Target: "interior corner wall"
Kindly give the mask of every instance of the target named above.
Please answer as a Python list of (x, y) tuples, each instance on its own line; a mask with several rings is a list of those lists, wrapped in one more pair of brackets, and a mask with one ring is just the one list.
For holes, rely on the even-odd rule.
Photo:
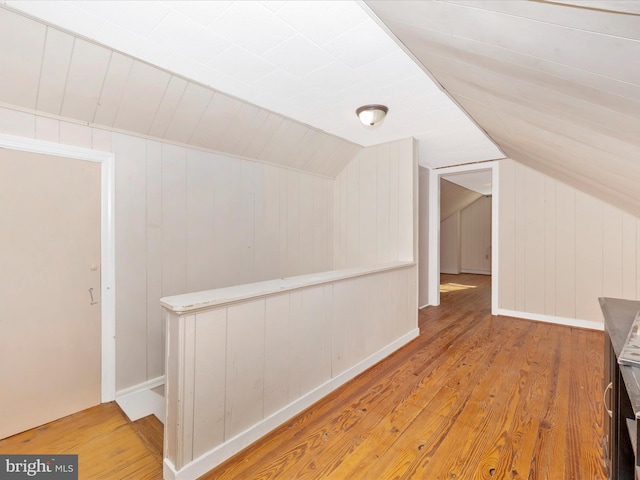
[(490, 275), (492, 266), (491, 256), (492, 212), (492, 200), (490, 196), (482, 196), (460, 211), (460, 266), (463, 273), (485, 274)]
[(367, 266), (396, 261), (414, 261), (414, 231), (416, 221), (414, 203), (416, 172), (416, 161), (413, 138), (409, 138), (362, 149), (335, 179), (333, 199), (334, 218), (333, 223), (333, 269), (339, 269), (360, 266)]
[(602, 296), (640, 300), (640, 219), (578, 190), (511, 160), (503, 160), (500, 164), (499, 197), (499, 235), (500, 241), (499, 264), (499, 309), (602, 323), (602, 317), (597, 298)]
[(419, 190), (418, 195), (419, 200), (418, 211), (418, 226), (419, 230), (418, 241), (418, 262), (418, 304), (420, 308), (428, 305), (429, 256), (429, 180), (430, 170), (424, 167), (418, 167)]
[(457, 274), (461, 273), (461, 218), (460, 211), (456, 212), (440, 222), (440, 273), (451, 274)]
[(164, 296), (332, 269), (333, 245), (332, 223), (333, 179), (124, 134), (117, 133), (0, 107), (0, 133), (89, 148), (115, 153), (116, 311), (116, 390), (122, 390), (162, 376), (164, 371), (164, 324), (159, 299)]

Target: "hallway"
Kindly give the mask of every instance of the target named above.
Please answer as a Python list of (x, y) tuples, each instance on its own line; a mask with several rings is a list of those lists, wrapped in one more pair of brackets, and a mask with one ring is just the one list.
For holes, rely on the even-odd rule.
[[(369, 479), (503, 479), (507, 478), (554, 479), (605, 479), (601, 449), (603, 333), (505, 317), (490, 316), (490, 277), (478, 275), (442, 276), (443, 282), (475, 286), (442, 294), (442, 306), (425, 308), (419, 313), (421, 336), (208, 474), (202, 479)], [(0, 441), (1, 453), (79, 453), (80, 479), (161, 478), (161, 458), (158, 448), (161, 434), (152, 418), (146, 425), (127, 423), (115, 405), (107, 404)]]

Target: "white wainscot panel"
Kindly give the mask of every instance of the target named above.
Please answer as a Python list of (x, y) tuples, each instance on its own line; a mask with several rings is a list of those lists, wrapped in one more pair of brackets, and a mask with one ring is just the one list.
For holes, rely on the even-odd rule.
[(418, 336), (415, 275), (416, 269), (414, 262), (395, 262), (389, 264), (319, 273), (164, 298), (161, 302), (168, 312), (167, 364), (164, 479), (188, 479), (197, 478)]

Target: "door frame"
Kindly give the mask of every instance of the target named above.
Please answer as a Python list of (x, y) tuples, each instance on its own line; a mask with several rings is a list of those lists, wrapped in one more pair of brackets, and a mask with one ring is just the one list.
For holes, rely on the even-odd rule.
[(492, 222), (491, 229), (492, 245), (491, 266), (492, 278), (491, 311), (492, 315), (498, 315), (499, 272), (499, 160), (433, 169), (429, 169), (429, 180), (428, 191), (429, 201), (428, 208), (429, 212), (428, 257), (428, 305), (435, 306), (440, 305), (440, 184), (440, 177), (456, 173), (490, 170), (492, 179)]
[(101, 167), (101, 320), (101, 399), (103, 403), (115, 400), (115, 246), (114, 203), (115, 155), (110, 152), (104, 152), (81, 147), (60, 144), (23, 137), (0, 134), (0, 148), (74, 159), (99, 163)]

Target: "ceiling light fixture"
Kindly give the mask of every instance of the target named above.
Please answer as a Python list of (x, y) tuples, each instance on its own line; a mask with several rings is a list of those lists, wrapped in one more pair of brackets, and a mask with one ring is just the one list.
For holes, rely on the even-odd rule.
[(384, 119), (388, 111), (388, 107), (381, 105), (371, 104), (373, 105), (367, 105), (357, 108), (356, 113), (363, 125), (368, 126), (375, 126), (381, 123)]

